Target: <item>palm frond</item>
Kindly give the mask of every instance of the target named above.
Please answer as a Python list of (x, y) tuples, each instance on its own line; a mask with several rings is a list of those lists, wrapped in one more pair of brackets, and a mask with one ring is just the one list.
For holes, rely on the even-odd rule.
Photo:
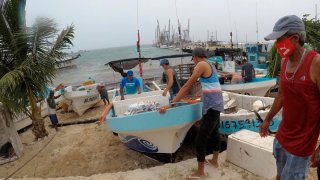
[(70, 25), (72, 26), (69, 26), (65, 29), (61, 31), (61, 32), (57, 38), (51, 49), (49, 53), (51, 57), (55, 57), (59, 60), (63, 58), (63, 54), (62, 50), (66, 49), (73, 45), (72, 41), (74, 37), (74, 25)]
[(57, 24), (52, 20), (54, 19), (42, 18), (37, 18), (34, 24), (31, 28), (27, 29), (29, 30), (28, 35), (28, 41), (30, 44), (30, 50), (33, 56), (37, 55), (38, 54), (46, 54), (47, 51), (48, 53), (48, 49), (52, 46), (50, 41), (49, 40), (54, 38), (57, 32), (56, 28)]

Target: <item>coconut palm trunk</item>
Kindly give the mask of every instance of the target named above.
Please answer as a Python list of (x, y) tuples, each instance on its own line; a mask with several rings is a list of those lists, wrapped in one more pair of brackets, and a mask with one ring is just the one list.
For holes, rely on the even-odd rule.
[(45, 128), (44, 121), (41, 115), (41, 107), (38, 107), (36, 101), (36, 99), (30, 90), (32, 89), (29, 89), (28, 96), (31, 108), (31, 112), (32, 126), (32, 131), (36, 138), (42, 138), (48, 135), (48, 133), (46, 129)]

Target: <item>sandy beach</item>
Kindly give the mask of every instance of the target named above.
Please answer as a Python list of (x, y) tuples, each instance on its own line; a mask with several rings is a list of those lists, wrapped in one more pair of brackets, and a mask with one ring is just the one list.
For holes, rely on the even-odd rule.
[[(19, 160), (9, 163), (0, 166), (0, 178), (6, 178), (18, 169), (22, 168), (11, 176), (12, 178), (35, 179), (45, 178), (72, 179), (134, 179), (185, 179), (192, 171), (196, 170), (196, 162), (195, 155), (189, 146), (182, 146), (178, 153), (176, 163), (164, 164), (151, 159), (140, 153), (129, 149), (123, 145), (117, 137), (113, 135), (106, 124), (100, 126), (95, 123), (89, 123), (87, 124), (80, 124), (61, 127), (57, 133), (53, 128), (46, 127), (50, 135), (46, 138), (37, 142), (33, 142), (34, 137), (30, 129), (20, 134), (24, 147), (24, 151), (23, 155)], [(206, 166), (206, 179), (263, 179), (230, 163), (225, 161), (226, 151), (220, 154), (220, 167), (217, 169), (210, 166)], [(58, 110), (58, 116), (61, 122), (65, 122), (83, 119), (91, 119), (98, 118), (104, 107), (102, 103), (92, 109), (90, 109), (80, 118), (74, 113), (68, 113), (62, 114)], [(312, 168), (308, 180), (316, 180), (316, 170)], [(47, 127), (50, 123), (48, 117), (45, 120)], [(32, 161), (28, 161), (33, 157)]]

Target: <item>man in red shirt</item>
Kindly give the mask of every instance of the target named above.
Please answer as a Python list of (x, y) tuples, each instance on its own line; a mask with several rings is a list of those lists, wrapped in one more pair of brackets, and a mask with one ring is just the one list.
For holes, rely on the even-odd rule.
[(277, 179), (285, 180), (298, 179), (304, 179), (308, 173), (310, 162), (310, 158), (316, 147), (317, 140), (320, 132), (320, 55), (313, 51), (309, 51), (303, 48), (306, 36), (304, 23), (300, 18), (294, 15), (290, 15), (281, 18), (276, 22), (272, 33), (265, 37), (265, 40), (276, 40), (275, 45), (279, 54), (282, 58), (282, 65), (280, 75), (280, 87), (277, 95), (271, 109), (265, 119), (260, 128), (260, 134), (263, 138), (268, 135), (268, 128), (273, 117), (282, 109), (282, 121), (279, 126), (278, 131), (273, 146), (273, 153), (276, 159), (277, 167)]

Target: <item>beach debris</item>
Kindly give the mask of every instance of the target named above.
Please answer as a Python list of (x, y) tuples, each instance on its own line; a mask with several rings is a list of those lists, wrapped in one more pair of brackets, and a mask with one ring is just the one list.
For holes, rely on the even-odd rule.
[(124, 114), (125, 115), (131, 115), (140, 113), (145, 112), (152, 111), (156, 111), (160, 108), (160, 104), (157, 102), (149, 100), (145, 101), (143, 101), (129, 105), (128, 109), (127, 110)]

